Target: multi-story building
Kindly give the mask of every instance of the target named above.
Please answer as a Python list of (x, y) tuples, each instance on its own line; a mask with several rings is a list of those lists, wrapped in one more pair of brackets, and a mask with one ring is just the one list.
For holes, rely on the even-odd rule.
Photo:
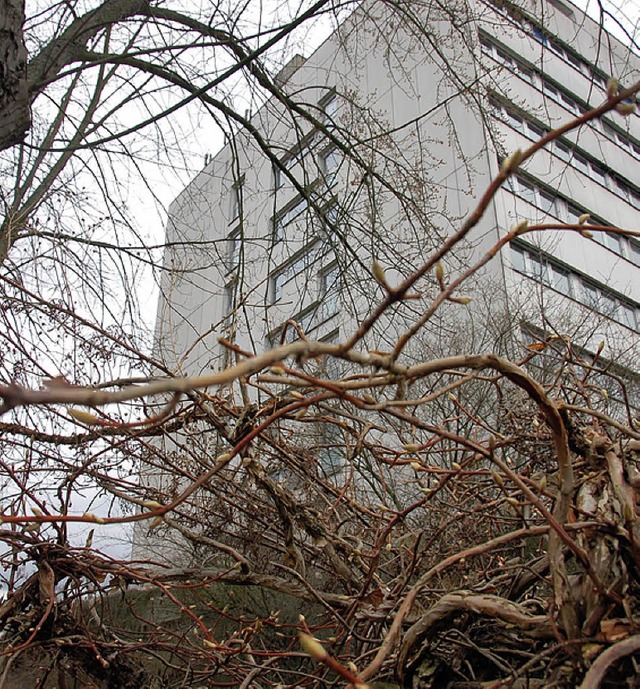
[[(312, 339), (343, 339), (384, 294), (370, 271), (375, 259), (385, 268), (391, 284), (408, 274), (463, 223), (508, 153), (528, 147), (552, 129), (605, 102), (608, 82), (613, 76), (623, 87), (638, 79), (640, 60), (577, 8), (559, 0), (538, 0), (519, 3), (478, 1), (437, 8), (421, 3), (406, 3), (404, 14), (377, 2), (365, 2), (306, 60), (297, 55), (276, 79), (282, 97), (269, 99), (249, 120), (254, 133), (238, 132), (207, 164), (170, 207), (166, 266), (171, 269), (163, 286), (157, 329), (157, 354), (180, 373), (195, 373), (227, 364), (229, 353), (217, 340), (225, 336), (252, 353), (304, 334)], [(547, 332), (565, 333), (588, 352), (605, 339), (610, 357), (622, 363), (636, 358), (640, 320), (640, 240), (615, 233), (547, 232), (525, 234), (500, 253), (463, 290), (474, 300), (467, 306), (446, 303), (428, 337), (421, 336), (419, 357), (427, 351), (495, 348), (511, 332), (511, 343)], [(456, 276), (520, 220), (552, 224), (584, 222), (634, 230), (640, 208), (640, 118), (637, 111), (627, 116), (614, 112), (568, 132), (531, 158), (497, 194), (478, 225), (445, 261), (447, 275)], [(422, 298), (398, 309), (369, 337), (368, 347), (385, 350), (436, 292), (426, 287)]]
[[(180, 376), (225, 367), (236, 354), (218, 340), (222, 338), (254, 353), (300, 338), (344, 342), (386, 293), (373, 266), (382, 266), (387, 284), (398, 284), (459, 229), (511, 152), (529, 147), (548, 132), (605, 102), (611, 77), (624, 86), (638, 80), (640, 60), (573, 5), (560, 0), (525, 0), (518, 5), (502, 0), (454, 4), (405, 3), (392, 7), (371, 0), (360, 5), (310, 57), (295, 57), (277, 76), (278, 97), (270, 98), (196, 176), (171, 206), (155, 354)], [(615, 399), (623, 381), (632, 379), (628, 391), (638, 395), (637, 375), (632, 371), (640, 350), (640, 238), (612, 232), (587, 231), (592, 226), (637, 230), (640, 205), (640, 116), (615, 112), (564, 133), (526, 162), (496, 194), (477, 225), (444, 259), (445, 281), (454, 280), (522, 220), (554, 226), (581, 223), (585, 230), (526, 232), (509, 244), (460, 287), (456, 295), (473, 298), (469, 303), (446, 301), (403, 351), (402, 360), (411, 361), (450, 353), (495, 351), (520, 360), (533, 339), (555, 335), (587, 357), (607, 344), (601, 355), (620, 368), (610, 395)], [(388, 351), (440, 291), (433, 273), (415, 286), (419, 296), (391, 308), (357, 347)], [(326, 437), (305, 439), (316, 448), (322, 476), (330, 476), (345, 458), (333, 425)], [(192, 453), (187, 436), (166, 442), (200, 472), (199, 457), (220, 450), (214, 439), (209, 451)], [(243, 529), (229, 526), (227, 510), (213, 510), (211, 519), (234, 542)], [(175, 493), (175, 480), (158, 468), (159, 496)], [(257, 386), (235, 401), (239, 409), (252, 394), (259, 400), (263, 392)], [(336, 362), (325, 362), (324, 375), (339, 373)], [(158, 542), (163, 558), (168, 552), (163, 535)], [(139, 543), (148, 554), (151, 540), (142, 537)]]

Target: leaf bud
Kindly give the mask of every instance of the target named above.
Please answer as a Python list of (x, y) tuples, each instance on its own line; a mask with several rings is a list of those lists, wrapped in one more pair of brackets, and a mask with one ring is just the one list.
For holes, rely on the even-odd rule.
[(636, 112), (636, 107), (635, 103), (629, 102), (622, 102), (617, 104), (615, 108), (618, 113), (624, 116), (628, 116)]
[(68, 408), (67, 411), (69, 415), (75, 420), (86, 425), (94, 425), (100, 422), (97, 416), (90, 412), (74, 408)]
[(518, 236), (524, 233), (528, 229), (529, 225), (529, 221), (525, 219), (516, 224), (512, 229), (511, 232), (514, 236)]
[(450, 297), (450, 301), (461, 304), (461, 305), (465, 305), (469, 304), (472, 300), (472, 297), (466, 296), (461, 296), (457, 297)]
[(372, 271), (375, 278), (381, 285), (386, 286), (387, 284), (385, 275), (385, 271), (381, 264), (374, 258), (372, 265)]
[(316, 639), (309, 635), (304, 633), (299, 633), (299, 641), (303, 651), (316, 660), (320, 662), (324, 661), (327, 656), (327, 652), (323, 647)]
[(612, 98), (616, 96), (618, 92), (619, 83), (616, 78), (610, 77), (607, 82), (606, 89), (607, 94), (608, 98)]
[(505, 174), (509, 174), (515, 171), (521, 163), (523, 154), (521, 149), (518, 149), (509, 156), (503, 160), (501, 167), (501, 171)]

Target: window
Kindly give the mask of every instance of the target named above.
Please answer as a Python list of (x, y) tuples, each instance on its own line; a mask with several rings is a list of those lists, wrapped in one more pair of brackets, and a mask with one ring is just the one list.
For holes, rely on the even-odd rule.
[(272, 274), (271, 281), (271, 301), (274, 303), (281, 299), (284, 285), (309, 269), (315, 260), (318, 250), (316, 245), (299, 253), (291, 260)]
[(309, 202), (304, 198), (300, 198), (286, 209), (274, 217), (274, 237), (275, 241), (280, 241), (284, 236), (284, 231), (286, 226), (306, 210)]
[(582, 288), (581, 301), (591, 308), (598, 311), (610, 318), (617, 321), (630, 328), (636, 330), (639, 324), (639, 314), (637, 306), (621, 296), (617, 296), (608, 290), (585, 279), (582, 279)]
[(332, 423), (322, 424), (320, 443), (318, 449), (318, 465), (319, 471), (327, 477), (331, 477), (340, 471), (344, 463), (345, 456), (344, 437), (344, 433), (340, 427)]
[(288, 278), (286, 271), (284, 271), (276, 274), (272, 279), (272, 302), (276, 302), (279, 301), (282, 295), (282, 289)]
[(614, 178), (615, 182), (616, 192), (624, 199), (630, 202), (631, 196), (631, 190), (629, 186), (625, 182), (620, 179), (616, 177)]
[(549, 44), (550, 49), (556, 54), (564, 60), (565, 58), (565, 52), (563, 48), (557, 43), (555, 41), (551, 41)]
[(528, 271), (534, 279), (547, 284), (549, 283), (549, 278), (548, 265), (540, 255), (530, 253), (528, 257), (529, 261), (529, 269)]
[(602, 185), (606, 187), (607, 178), (607, 174), (605, 170), (598, 164), (592, 161), (590, 165), (591, 169), (591, 177), (596, 181)]
[(584, 215), (583, 211), (571, 205), (567, 206), (567, 223), (573, 225), (580, 224), (580, 217)]
[(570, 272), (556, 265), (550, 266), (551, 278), (551, 286), (558, 291), (568, 296), (571, 296), (571, 291)]
[(229, 271), (233, 271), (239, 266), (242, 246), (242, 239), (239, 229), (229, 236), (228, 240), (229, 244), (228, 263), (229, 267)]
[(565, 59), (577, 69), (582, 71), (584, 63), (576, 56), (569, 51), (565, 51)]
[(230, 222), (233, 222), (240, 217), (242, 210), (242, 192), (244, 181), (244, 174), (241, 178), (234, 182), (230, 190)]
[(493, 52), (493, 47), (491, 43), (482, 35), (480, 35), (480, 39), (481, 51), (488, 56), (492, 56)]
[(514, 66), (514, 61), (512, 57), (504, 51), (497, 47), (495, 52), (497, 59), (504, 65), (513, 68)]
[(341, 273), (337, 263), (322, 271), (320, 275), (319, 298), (321, 302), (320, 311), (320, 317), (323, 321), (334, 316), (339, 312), (340, 304), (340, 300), (339, 296)]
[[(234, 337), (234, 322), (236, 310), (236, 301), (235, 297), (236, 291), (236, 281), (232, 280), (224, 286), (223, 301), (223, 311), (221, 321), (222, 326), (225, 332), (225, 336), (230, 339)], [(222, 367), (229, 367), (232, 363), (232, 353), (230, 349), (220, 343), (220, 351), (222, 359)]]
[(333, 225), (337, 224), (339, 217), (338, 207), (336, 203), (332, 203), (327, 207), (323, 211), (323, 215), (327, 222)]
[(573, 21), (575, 21), (575, 16), (573, 11), (567, 6), (559, 0), (548, 0), (549, 4), (556, 8), (559, 12)]
[(506, 116), (507, 122), (510, 126), (518, 131), (523, 132), (524, 130), (523, 123), (523, 119), (518, 115), (514, 113), (507, 111)]
[(514, 178), (515, 190), (518, 196), (523, 199), (536, 206), (536, 190), (534, 185), (530, 183), (525, 181), (521, 178), (517, 177), (518, 178)]
[(512, 188), (519, 197), (535, 206), (545, 214), (558, 215), (558, 210), (557, 205), (559, 200), (555, 195), (520, 177), (516, 177), (513, 182)]
[(511, 249), (511, 257), (512, 267), (517, 270), (524, 273), (526, 272), (525, 252), (517, 246), (513, 245)]
[(544, 79), (543, 84), (543, 90), (545, 94), (549, 96), (555, 100), (559, 100), (559, 92), (557, 88), (552, 84)]
[(571, 150), (568, 146), (563, 143), (556, 141), (554, 145), (554, 150), (557, 156), (566, 162), (569, 162), (571, 155)]
[(525, 124), (526, 134), (531, 138), (535, 139), (539, 139), (543, 137), (546, 133), (544, 129), (536, 124), (535, 124), (526, 120)]
[(582, 109), (577, 103), (574, 99), (567, 95), (566, 93), (562, 92), (560, 96), (562, 104), (569, 110), (575, 114), (582, 114)]
[(322, 113), (321, 121), (328, 127), (335, 127), (338, 108), (338, 100), (336, 94), (332, 94), (321, 102), (320, 106)]
[(286, 182), (286, 178), (281, 168), (275, 165), (274, 164), (273, 171), (273, 176), (274, 182), (273, 186), (275, 190), (282, 188)]
[(587, 108), (578, 103), (569, 93), (542, 78), (542, 87), (543, 91), (546, 95), (562, 105), (572, 113), (579, 116), (587, 112)]
[(588, 162), (585, 158), (580, 155), (576, 153), (573, 159), (573, 164), (575, 168), (587, 175), (589, 174), (589, 166)]
[(592, 70), (592, 77), (594, 84), (605, 90), (607, 89), (608, 80), (605, 76)]
[(618, 316), (623, 324), (630, 328), (634, 330), (637, 329), (638, 325), (637, 310), (632, 307), (631, 305), (621, 302), (618, 309)]
[(540, 28), (534, 26), (532, 29), (532, 34), (535, 39), (544, 46), (548, 46), (548, 39)]
[(617, 254), (622, 255), (622, 238), (618, 235), (613, 234), (609, 233), (601, 233), (601, 235), (604, 239), (605, 245)]
[(320, 155), (320, 164), (321, 172), (327, 185), (330, 186), (335, 183), (342, 156), (340, 152), (335, 148), (331, 148)]
[(544, 214), (554, 214), (555, 208), (555, 200), (556, 200), (554, 196), (542, 190), (539, 190), (538, 195), (538, 207), (542, 210)]

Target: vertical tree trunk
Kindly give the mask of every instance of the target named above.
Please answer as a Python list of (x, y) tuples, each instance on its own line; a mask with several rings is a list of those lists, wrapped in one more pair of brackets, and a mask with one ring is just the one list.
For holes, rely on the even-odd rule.
[(0, 0), (0, 151), (22, 140), (31, 123), (26, 69), (27, 55), (23, 34), (24, 12), (24, 0)]

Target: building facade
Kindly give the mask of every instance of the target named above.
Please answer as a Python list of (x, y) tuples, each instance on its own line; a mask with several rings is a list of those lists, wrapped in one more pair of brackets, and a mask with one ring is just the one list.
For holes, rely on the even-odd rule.
[[(344, 343), (387, 293), (379, 277), (393, 287), (419, 267), (459, 229), (511, 152), (526, 149), (550, 131), (605, 102), (611, 76), (625, 86), (638, 80), (640, 60), (575, 7), (559, 0), (535, 0), (519, 3), (477, 1), (456, 4), (402, 3), (402, 10), (374, 1), (362, 3), (310, 57), (295, 57), (276, 78), (278, 90), (212, 158), (171, 205), (156, 334), (156, 357), (177, 375), (194, 375), (226, 367), (244, 352), (256, 354), (297, 338)], [(531, 354), (531, 343), (555, 339), (587, 361), (597, 353), (621, 374), (602, 382), (612, 400), (639, 396), (637, 368), (640, 338), (640, 239), (615, 231), (640, 229), (640, 118), (637, 112), (624, 116), (616, 111), (565, 133), (528, 160), (496, 194), (476, 226), (443, 260), (442, 271), (447, 284), (465, 273), (519, 223), (584, 226), (584, 230), (548, 230), (521, 234), (461, 284), (456, 301), (445, 301), (402, 352), (401, 361), (410, 363), (449, 354), (496, 352), (518, 361)], [(180, 474), (197, 476), (228, 443), (196, 425), (162, 441), (162, 462), (151, 461), (144, 475), (162, 502), (177, 495)], [(338, 487), (346, 450), (340, 424), (325, 422), (320, 409), (316, 426), (310, 424), (293, 438), (319, 467), (312, 477), (303, 463), (289, 465), (286, 481), (306, 482), (310, 496), (333, 479)], [(424, 313), (440, 291), (435, 270), (416, 285), (416, 297), (391, 307), (357, 347), (388, 352)], [(201, 503), (185, 509), (186, 525), (209, 499), (208, 529), (217, 543), (224, 537), (244, 552), (260, 539), (251, 529), (269, 530), (242, 513), (231, 515), (224, 481)], [(169, 533), (137, 534), (134, 552), (146, 556), (156, 548), (159, 559), (184, 559), (185, 540), (207, 545), (206, 528), (179, 534), (171, 551)], [(227, 408), (241, 410), (250, 400), (264, 406), (277, 394), (253, 382), (242, 389), (208, 391)], [(355, 467), (364, 480), (348, 488), (376, 501), (396, 477), (381, 460), (375, 468)], [(347, 372), (338, 361), (324, 361), (312, 372), (331, 379)], [(547, 351), (536, 350), (536, 374), (545, 375)], [(400, 433), (379, 446), (400, 447), (408, 441)], [(174, 455), (181, 472), (167, 473), (162, 463)], [(278, 448), (268, 462), (278, 482)], [(244, 491), (231, 471), (229, 486)], [(607, 224), (612, 232), (588, 230)], [(406, 487), (415, 496), (413, 478)]]
[[(301, 336), (338, 341), (345, 338), (385, 293), (371, 273), (374, 261), (384, 267), (389, 284), (400, 281), (459, 228), (510, 151), (525, 149), (552, 129), (603, 103), (611, 76), (626, 87), (639, 77), (639, 59), (576, 8), (558, 0), (539, 0), (516, 5), (506, 2), (453, 3), (447, 10), (418, 2), (405, 17), (377, 2), (364, 2), (306, 61), (297, 55), (276, 80), (282, 97), (269, 99), (249, 120), (255, 135), (240, 131), (203, 169), (171, 205), (166, 263), (157, 327), (157, 355), (179, 374), (193, 374), (227, 365), (233, 356), (217, 339), (227, 338), (246, 351), (257, 352)], [(630, 366), (637, 354), (640, 311), (640, 240), (619, 234), (547, 231), (525, 234), (502, 251), (463, 288), (473, 300), (467, 307), (446, 303), (421, 344), (418, 356), (447, 349), (494, 349), (510, 327), (513, 344), (551, 333), (566, 335), (589, 352), (605, 339), (610, 358)], [(480, 222), (444, 264), (452, 280), (519, 222), (600, 225), (636, 230), (640, 199), (640, 118), (637, 111), (627, 117), (614, 112), (569, 132), (532, 157), (496, 195)], [(385, 351), (435, 293), (427, 284), (422, 299), (398, 311), (369, 336), (368, 347)]]

